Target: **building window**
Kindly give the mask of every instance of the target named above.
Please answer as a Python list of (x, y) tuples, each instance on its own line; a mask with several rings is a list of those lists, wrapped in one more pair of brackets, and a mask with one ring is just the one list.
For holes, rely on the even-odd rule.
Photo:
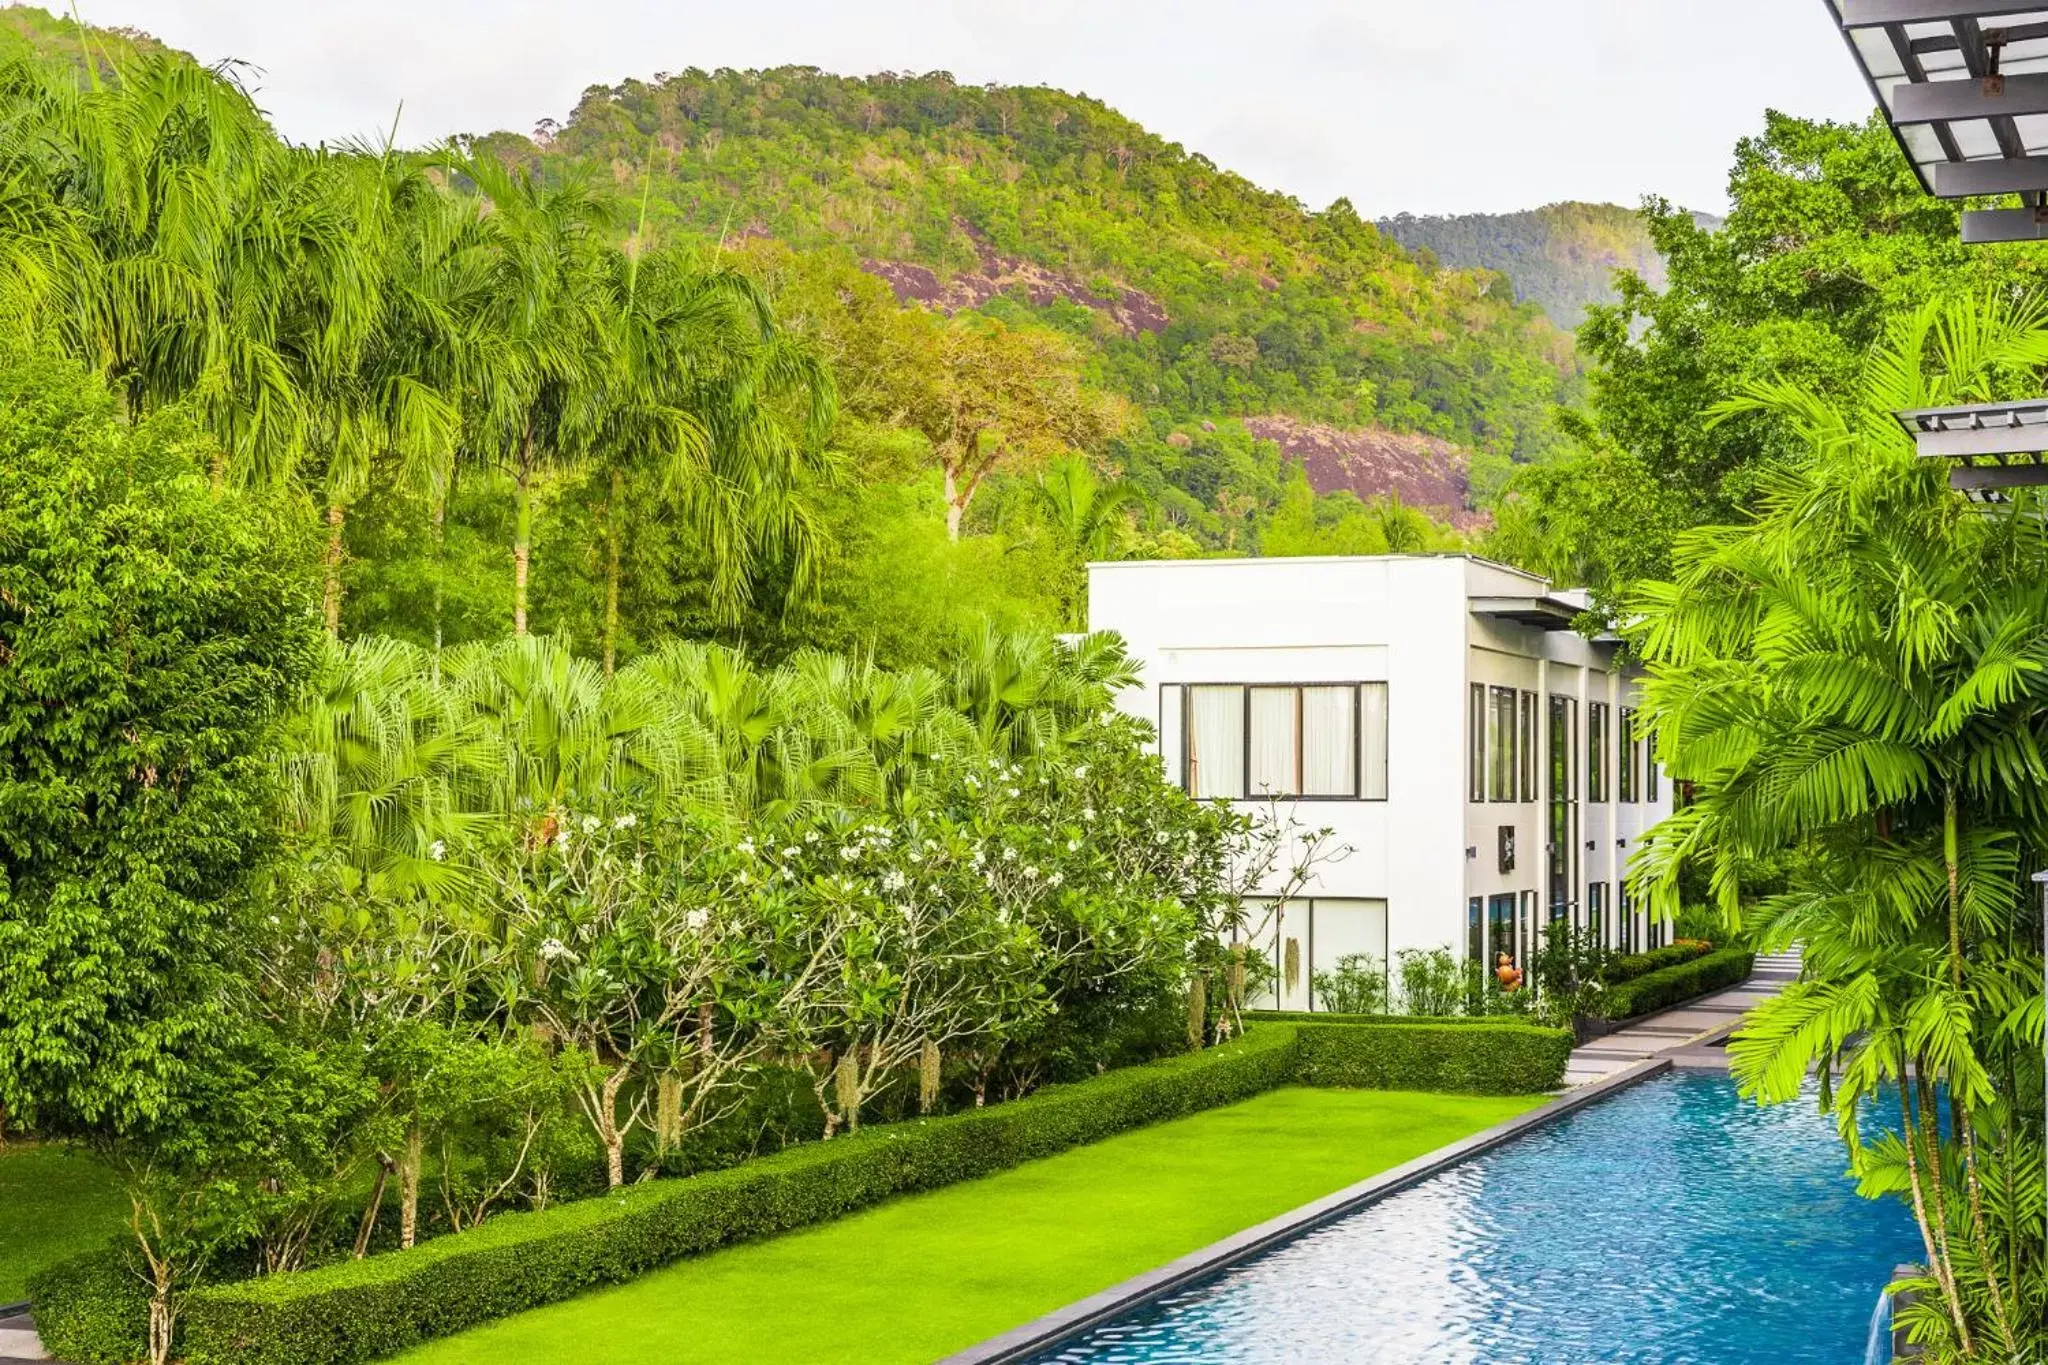
[(1481, 963), (1485, 962), (1484, 947), (1484, 900), (1479, 897), (1473, 897), (1468, 900), (1467, 946), (1468, 962)]
[(1606, 703), (1593, 702), (1588, 704), (1587, 729), (1587, 800), (1596, 803), (1606, 801), (1608, 797), (1607, 779), (1609, 742), (1608, 731), (1610, 706)]
[(1249, 689), (1250, 762), (1249, 785), (1251, 795), (1353, 797), (1357, 794), (1357, 689), (1347, 686), (1255, 687)]
[(1587, 889), (1587, 917), (1586, 928), (1593, 944), (1604, 947), (1610, 944), (1607, 920), (1607, 883), (1591, 883)]
[(1655, 752), (1654, 733), (1644, 725), (1642, 739), (1644, 762), (1644, 785), (1643, 798), (1646, 802), (1655, 803), (1660, 800), (1660, 776)]
[(1388, 683), (1368, 682), (1359, 686), (1360, 712), (1360, 797), (1365, 800), (1384, 801), (1388, 795)]
[(1634, 723), (1635, 711), (1624, 706), (1618, 712), (1619, 734), (1618, 798), (1622, 803), (1635, 803), (1638, 799), (1638, 783), (1640, 747), (1635, 732)]
[(1520, 795), (1521, 802), (1534, 802), (1538, 800), (1538, 698), (1535, 693), (1525, 691), (1520, 694), (1520, 721), (1518, 735)]
[(1244, 689), (1239, 686), (1192, 686), (1187, 689), (1188, 701), (1187, 745), (1188, 767), (1187, 789), (1194, 797), (1241, 799), (1245, 793)]
[(1516, 744), (1517, 694), (1513, 688), (1493, 687), (1489, 691), (1489, 704), (1487, 738), (1488, 760), (1488, 799), (1495, 802), (1511, 802), (1516, 800)]
[(1386, 683), (1308, 685), (1197, 685), (1185, 687), (1185, 789), (1199, 798), (1251, 799), (1268, 797), (1385, 800), (1387, 783), (1387, 692)]
[(1553, 694), (1549, 699), (1548, 767), (1549, 771), (1548, 812), (1549, 891), (1551, 918), (1559, 921), (1574, 913), (1575, 902), (1572, 893), (1577, 884), (1578, 816), (1574, 732), (1577, 720), (1575, 699)]
[(1468, 799), (1474, 803), (1486, 801), (1487, 788), (1486, 738), (1487, 724), (1487, 711), (1484, 685), (1475, 683), (1470, 686), (1468, 712)]

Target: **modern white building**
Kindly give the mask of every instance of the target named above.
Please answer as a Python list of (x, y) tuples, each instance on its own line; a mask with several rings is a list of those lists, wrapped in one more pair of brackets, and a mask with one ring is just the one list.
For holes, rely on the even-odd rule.
[(1392, 556), (1115, 562), (1090, 565), (1090, 628), (1121, 633), (1144, 672), (1118, 704), (1155, 725), (1168, 775), (1196, 795), (1264, 805), (1276, 798), (1307, 827), (1331, 827), (1350, 855), (1318, 866), (1309, 885), (1258, 945), (1276, 962), (1300, 964), (1276, 989), (1281, 1008), (1314, 1009), (1312, 975), (1361, 950), (1390, 964), (1403, 949), (1445, 948), (1491, 965), (1501, 950), (1523, 963), (1548, 923), (1570, 919), (1623, 950), (1658, 946), (1665, 931), (1628, 902), (1622, 878), (1637, 838), (1670, 810), (1671, 784), (1659, 773), (1635, 716), (1636, 681), (1615, 666), (1616, 643), (1587, 639), (1570, 628), (1587, 599), (1530, 574), (1472, 556)]

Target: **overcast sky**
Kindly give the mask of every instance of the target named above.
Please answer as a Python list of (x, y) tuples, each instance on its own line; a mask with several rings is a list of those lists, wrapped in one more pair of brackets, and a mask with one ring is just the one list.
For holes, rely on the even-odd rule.
[(1817, 117), (1861, 118), (1870, 102), (1819, 0), (1114, 0), (287, 0), (79, 0), (88, 22), (140, 27), (204, 59), (239, 58), (260, 67), (260, 97), (286, 135), (305, 142), (381, 131), (403, 99), (402, 142), (562, 119), (586, 86), (692, 67), (810, 64), (841, 73), (945, 69), (964, 82), (1046, 84), (1097, 96), (1166, 137), (1317, 208), (1344, 194), (1366, 215), (1511, 209), (1571, 198), (1635, 204), (1647, 193), (1718, 212), (1735, 139), (1759, 126), (1766, 106)]

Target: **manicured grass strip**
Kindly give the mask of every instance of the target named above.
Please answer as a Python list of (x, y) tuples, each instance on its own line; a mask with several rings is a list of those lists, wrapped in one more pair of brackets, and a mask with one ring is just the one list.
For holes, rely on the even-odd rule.
[(403, 1361), (434, 1363), (574, 1360), (583, 1365), (814, 1362), (928, 1362), (1529, 1109), (1544, 1097), (1492, 1097), (1288, 1088), (1205, 1113), (1141, 1129), (974, 1181), (898, 1200), (826, 1224), (684, 1261), (628, 1284), (504, 1320), (412, 1352)]
[(30, 1275), (59, 1261), (102, 1244), (119, 1232), (128, 1208), (115, 1181), (105, 1168), (83, 1155), (57, 1147), (19, 1146), (0, 1150), (0, 1305), (27, 1298)]

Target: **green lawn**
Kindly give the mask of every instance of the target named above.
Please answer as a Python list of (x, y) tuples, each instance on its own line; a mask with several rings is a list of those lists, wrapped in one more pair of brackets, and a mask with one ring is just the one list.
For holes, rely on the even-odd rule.
[(423, 1348), (403, 1358), (413, 1362), (659, 1362), (663, 1365), (930, 1361), (1526, 1110), (1543, 1100), (1287, 1088), (1220, 1110), (1141, 1130), (970, 1183), (889, 1203), (836, 1222), (688, 1260), (634, 1282), (515, 1317)]
[(106, 1241), (120, 1231), (127, 1206), (109, 1172), (88, 1158), (56, 1147), (24, 1146), (0, 1150), (0, 1305), (26, 1298), (28, 1277), (47, 1265)]

